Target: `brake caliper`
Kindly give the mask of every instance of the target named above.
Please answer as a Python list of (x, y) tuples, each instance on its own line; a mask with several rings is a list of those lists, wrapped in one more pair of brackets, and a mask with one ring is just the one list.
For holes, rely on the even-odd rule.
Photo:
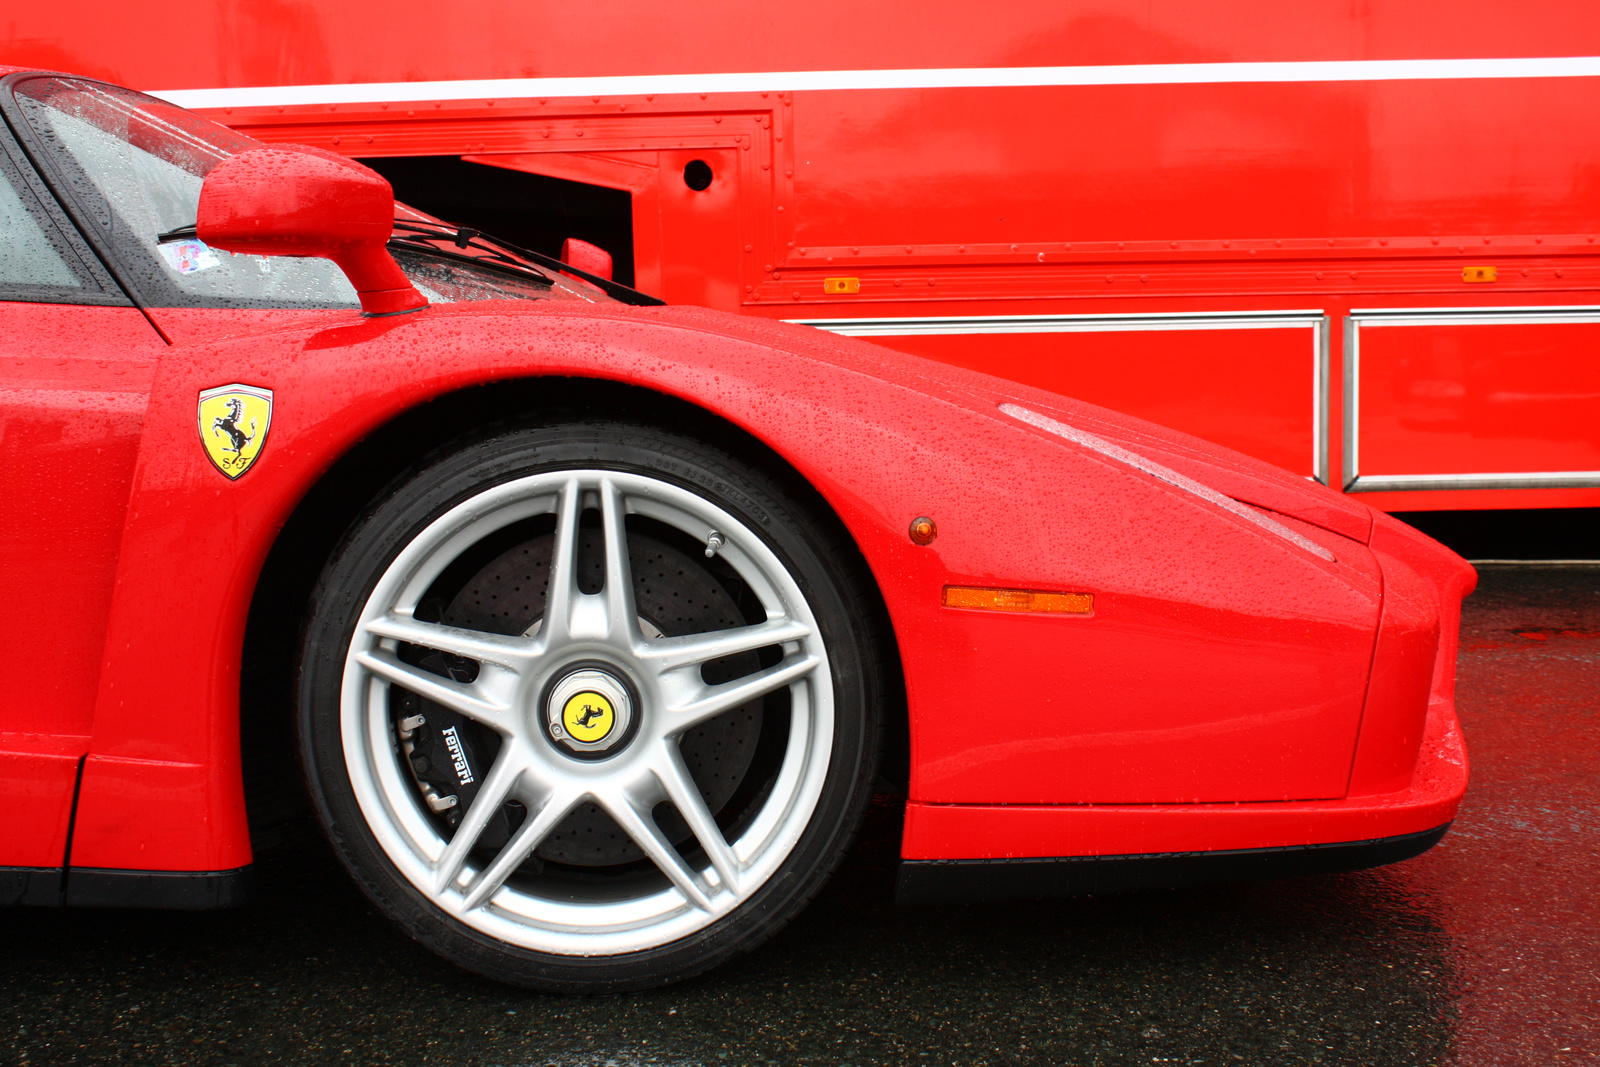
[[(471, 806), (482, 785), (482, 775), (492, 763), (496, 751), (484, 745), (481, 728), (447, 708), (397, 688), (390, 692), (399, 744), (413, 779), (429, 809), (453, 827), (459, 825), (463, 813)], [(492, 819), (479, 839), (479, 847), (496, 849), (507, 841), (512, 827), (504, 807)]]

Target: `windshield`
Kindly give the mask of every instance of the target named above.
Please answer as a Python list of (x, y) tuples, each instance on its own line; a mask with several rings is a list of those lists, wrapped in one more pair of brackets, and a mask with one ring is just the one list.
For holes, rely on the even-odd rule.
[[(150, 302), (159, 306), (304, 307), (357, 307), (355, 290), (338, 267), (327, 259), (236, 255), (209, 247), (194, 237), (157, 243), (158, 235), (194, 225), (202, 180), (223, 159), (261, 143), (168, 103), (117, 87), (65, 78), (36, 77), (16, 85), (15, 98), (56, 173), (77, 203), (83, 223), (100, 231)], [(492, 265), (470, 250), (439, 251), (426, 242), (411, 240), (394, 258), (431, 303), (483, 300), (565, 298), (604, 300), (604, 295), (580, 290), (528, 264), (502, 256)], [(437, 224), (438, 220), (397, 203), (399, 216)]]

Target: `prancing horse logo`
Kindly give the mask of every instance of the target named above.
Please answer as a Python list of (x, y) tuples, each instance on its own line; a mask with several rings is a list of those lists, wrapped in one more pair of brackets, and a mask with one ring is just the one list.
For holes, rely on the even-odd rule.
[(203, 447), (208, 457), (220, 472), (230, 479), (236, 479), (253, 465), (264, 446), (272, 419), (273, 395), (270, 389), (236, 383), (202, 391), (199, 396), (198, 427)]
[(595, 745), (605, 740), (616, 726), (616, 710), (611, 701), (604, 695), (588, 690), (573, 694), (564, 704), (561, 714), (567, 733), (571, 740), (586, 745)]
[(224, 451), (231, 451), (234, 456), (233, 462), (236, 464), (245, 446), (255, 439), (257, 431), (257, 419), (250, 419), (251, 434), (245, 434), (239, 425), (243, 420), (243, 401), (237, 397), (231, 397), (226, 401), (228, 408), (227, 414), (215, 417), (212, 423), (212, 432), (214, 436), (227, 435), (232, 445), (224, 445)]

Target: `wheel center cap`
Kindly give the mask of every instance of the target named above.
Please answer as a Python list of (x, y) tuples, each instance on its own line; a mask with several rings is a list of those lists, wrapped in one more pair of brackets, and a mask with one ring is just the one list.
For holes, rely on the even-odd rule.
[(633, 701), (629, 688), (617, 676), (601, 668), (584, 666), (570, 671), (556, 680), (544, 701), (545, 724), (548, 735), (559, 748), (580, 758), (599, 758), (614, 751), (631, 738), (634, 715)]

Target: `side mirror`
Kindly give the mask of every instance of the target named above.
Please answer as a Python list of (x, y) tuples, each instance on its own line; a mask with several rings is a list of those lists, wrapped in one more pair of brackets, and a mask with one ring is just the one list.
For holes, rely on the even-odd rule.
[(252, 148), (226, 159), (212, 170), (201, 186), (196, 227), (197, 237), (208, 245), (236, 253), (329, 258), (341, 268), (357, 290), (364, 314), (391, 314), (426, 307), (429, 301), (414, 287), (385, 247), (393, 230), (394, 202), (391, 185), (374, 171), (342, 156), (307, 146), (281, 145)]
[(563, 244), (559, 258), (564, 263), (607, 280), (613, 280), (613, 261), (611, 255), (597, 246), (575, 238), (567, 238)]

